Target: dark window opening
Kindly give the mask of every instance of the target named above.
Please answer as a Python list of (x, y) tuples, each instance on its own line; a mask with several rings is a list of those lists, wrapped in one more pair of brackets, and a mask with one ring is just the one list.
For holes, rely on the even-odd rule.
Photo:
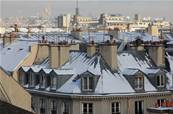
[(143, 101), (135, 101), (135, 114), (144, 114), (144, 112)]
[(112, 114), (120, 114), (120, 103), (119, 102), (116, 102), (112, 103)]
[(93, 114), (93, 104), (91, 103), (83, 103), (82, 109), (84, 110), (82, 110), (83, 114)]

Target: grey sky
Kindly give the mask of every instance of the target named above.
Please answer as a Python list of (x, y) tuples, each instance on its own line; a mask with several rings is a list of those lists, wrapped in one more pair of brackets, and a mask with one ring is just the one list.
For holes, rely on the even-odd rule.
[[(128, 15), (131, 16), (137, 13), (141, 14), (142, 16), (161, 17), (165, 17), (173, 22), (173, 17), (172, 13), (173, 9), (173, 0), (79, 0), (79, 4), (80, 12), (83, 15), (91, 16), (95, 17), (99, 15), (99, 14), (103, 12), (108, 13), (114, 13), (112, 14), (120, 13), (124, 15)], [(0, 0), (1, 16), (1, 17), (18, 16), (32, 16), (41, 14), (41, 13), (45, 7), (50, 7), (52, 16), (54, 17), (62, 13), (74, 13), (75, 4), (75, 0)]]

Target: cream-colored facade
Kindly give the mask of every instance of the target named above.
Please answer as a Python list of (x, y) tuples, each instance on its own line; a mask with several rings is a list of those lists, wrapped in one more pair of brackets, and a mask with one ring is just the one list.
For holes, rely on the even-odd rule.
[(159, 30), (157, 26), (153, 25), (149, 25), (148, 29), (148, 33), (153, 36), (157, 36), (158, 38), (159, 34)]
[[(118, 96), (120, 95), (102, 96), (85, 96), (80, 95), (80, 96), (75, 95), (69, 96), (64, 95), (63, 97), (58, 97), (58, 95), (53, 95), (52, 97), (48, 97), (49, 95), (50, 94), (40, 96), (39, 94), (37, 95), (33, 95), (34, 101), (33, 105), (38, 113), (39, 114), (40, 114), (40, 108), (42, 107), (40, 104), (40, 99), (43, 99), (45, 103), (44, 108), (45, 109), (47, 114), (48, 114), (51, 112), (52, 108), (52, 101), (54, 101), (56, 105), (55, 109), (53, 109), (57, 111), (57, 114), (63, 114), (64, 110), (64, 106), (63, 105), (64, 103), (68, 104), (69, 112), (68, 114), (83, 114), (83, 103), (90, 103), (93, 105), (92, 108), (93, 111), (92, 114), (112, 114), (112, 103), (117, 102), (121, 103), (120, 104), (120, 113), (123, 114), (135, 114), (135, 102), (138, 101), (142, 101), (143, 103), (143, 114), (158, 114), (156, 113), (151, 113), (146, 110), (150, 107), (155, 107), (155, 102), (156, 104), (158, 99), (162, 99), (171, 100), (172, 98), (171, 93), (169, 92), (164, 93), (160, 92), (161, 93), (150, 94), (130, 95), (126, 95)], [(170, 113), (160, 113), (163, 114), (172, 114)]]
[(13, 105), (28, 111), (31, 112), (32, 112), (31, 103), (31, 95), (22, 87), (12, 78), (14, 77), (9, 76), (5, 71), (0, 68), (0, 100), (7, 102)]

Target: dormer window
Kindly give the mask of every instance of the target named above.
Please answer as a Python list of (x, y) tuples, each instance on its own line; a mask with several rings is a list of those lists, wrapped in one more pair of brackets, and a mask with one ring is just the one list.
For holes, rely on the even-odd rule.
[(46, 83), (45, 76), (47, 75), (43, 74), (40, 76), (40, 88), (45, 88)]
[(144, 84), (144, 80), (142, 76), (137, 76), (139, 77), (135, 77), (135, 89), (139, 90), (142, 89), (143, 89)]
[(157, 86), (160, 87), (164, 87), (164, 76), (162, 75), (158, 75), (157, 78)]
[(82, 78), (82, 82), (83, 86), (82, 84), (83, 88), (82, 86), (83, 90), (84, 91), (93, 91), (94, 87), (94, 85), (93, 87), (94, 83), (93, 85), (94, 81), (93, 77), (84, 77)]
[(51, 89), (56, 89), (56, 84), (57, 80), (56, 82), (56, 77), (51, 77)]

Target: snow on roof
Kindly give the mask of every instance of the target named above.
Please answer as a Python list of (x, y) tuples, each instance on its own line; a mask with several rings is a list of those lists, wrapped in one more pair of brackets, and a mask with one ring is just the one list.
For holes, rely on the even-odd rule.
[(135, 92), (128, 82), (127, 81), (122, 75), (117, 74), (113, 74), (108, 70), (103, 70), (101, 76), (102, 77), (100, 77), (95, 90), (95, 93), (104, 93), (102, 94), (107, 93), (126, 93)]
[(100, 77), (96, 86), (95, 93), (99, 94), (103, 93), (121, 93), (134, 92), (134, 91), (125, 78), (117, 73), (113, 73), (104, 65), (102, 57), (100, 55), (96, 55), (91, 58), (87, 58), (86, 54), (77, 52), (72, 52), (71, 55), (72, 57), (70, 62), (65, 64), (63, 67), (69, 67), (74, 68), (77, 74), (76, 75), (74, 75), (59, 89), (57, 91), (69, 93), (81, 93), (80, 85), (81, 81), (80, 83), (81, 80), (78, 80), (74, 81), (74, 80), (78, 74), (82, 74), (82, 73), (87, 71), (88, 70), (95, 75), (100, 75)]
[[(84, 32), (82, 35), (83, 41), (85, 42), (89, 42), (89, 39), (93, 41), (97, 43), (103, 42), (109, 40), (110, 40), (110, 36), (106, 33), (108, 32), (104, 32), (100, 31), (101, 32), (90, 32), (92, 33)], [(91, 38), (89, 38), (89, 37), (90, 37)]]
[(156, 69), (152, 68), (154, 69), (149, 68), (151, 69), (148, 68), (146, 69), (145, 69), (142, 71), (146, 74), (155, 74), (159, 72), (161, 70), (157, 68)]
[(173, 34), (171, 33), (167, 33), (165, 34), (164, 35), (166, 40), (171, 41), (173, 41)]
[(166, 75), (168, 79), (168, 82), (166, 86), (168, 90), (173, 90), (173, 75), (172, 77), (173, 72), (167, 72)]
[(58, 75), (73, 75), (74, 74), (74, 70), (70, 69), (57, 69), (59, 70), (54, 69), (54, 72)]
[(173, 56), (172, 56), (167, 53), (167, 57), (170, 67), (172, 73), (173, 71)]
[(119, 39), (125, 40), (124, 39), (128, 41), (129, 42), (135, 41), (138, 37), (139, 38), (144, 41), (160, 41), (159, 37), (153, 36), (151, 36), (151, 35), (147, 33), (135, 32), (119, 32)]
[(21, 67), (25, 73), (26, 72), (31, 68), (29, 67), (27, 67), (23, 66)]
[(30, 38), (28, 38), (21, 36), (21, 40), (36, 41), (42, 41), (42, 38), (44, 35), (45, 39), (46, 40), (49, 42), (53, 42), (58, 43), (58, 42), (67, 41), (69, 43), (80, 43), (80, 41), (76, 39), (73, 38), (73, 37), (66, 33), (60, 33), (62, 32), (55, 33), (49, 32), (51, 33), (40, 33), (38, 34), (34, 33), (36, 34), (33, 33)]
[(146, 92), (153, 91), (157, 91), (157, 90), (151, 83), (145, 75), (144, 77), (144, 89)]
[(138, 69), (142, 71), (147, 68), (151, 68), (155, 66), (154, 65), (153, 62), (149, 59), (149, 55), (145, 54), (147, 53), (135, 52), (130, 52), (132, 53), (128, 52), (121, 52), (123, 53), (119, 53), (117, 59), (118, 57), (118, 64), (120, 71), (122, 71), (127, 68)]
[(18, 40), (13, 43), (7, 46), (0, 51), (0, 66), (4, 68), (7, 71), (12, 71), (20, 64), (22, 60), (26, 58), (30, 52), (29, 51), (29, 46), (33, 45), (35, 42), (22, 41)]
[(3, 42), (1, 38), (0, 41), (0, 50), (3, 49)]
[(173, 41), (169, 41), (169, 42), (166, 43), (168, 44), (173, 44)]
[(125, 75), (134, 75), (140, 70), (138, 69), (126, 68), (121, 72)]

